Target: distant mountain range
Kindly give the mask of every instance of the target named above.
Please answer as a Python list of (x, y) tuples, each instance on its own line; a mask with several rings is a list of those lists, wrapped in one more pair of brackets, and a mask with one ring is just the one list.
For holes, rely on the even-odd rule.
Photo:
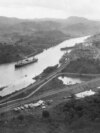
[(19, 60), (30, 54), (35, 54), (40, 52), (47, 48), (54, 46), (60, 43), (65, 40), (69, 39), (70, 38), (78, 37), (92, 34), (91, 35), (95, 34), (100, 33), (100, 21), (96, 21), (85, 19), (87, 18), (75, 17), (70, 17), (66, 19), (33, 19), (35, 20), (20, 19), (14, 18), (0, 17), (0, 63), (12, 62), (13, 61)]
[(0, 39), (1, 41), (8, 40), (10, 41), (17, 37), (18, 40), (18, 36), (37, 36), (37, 35), (39, 36), (44, 35), (44, 36), (48, 34), (48, 35), (52, 33), (52, 35), (54, 30), (54, 34), (59, 34), (58, 37), (61, 36), (70, 36), (74, 37), (87, 35), (90, 34), (95, 34), (100, 32), (100, 21), (97, 21), (89, 20), (85, 18), (80, 17), (76, 17), (72, 16), (74, 17), (70, 17), (67, 19), (32, 19), (34, 20), (20, 19), (14, 18), (0, 17)]

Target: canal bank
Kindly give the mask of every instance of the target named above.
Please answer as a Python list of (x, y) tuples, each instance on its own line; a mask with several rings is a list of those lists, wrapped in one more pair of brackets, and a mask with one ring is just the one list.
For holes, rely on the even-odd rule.
[[(69, 46), (73, 46), (77, 43), (83, 42), (87, 37), (88, 36), (84, 37), (83, 37), (71, 39), (63, 42), (58, 45), (43, 51), (43, 52), (35, 56), (38, 60), (38, 62), (34, 64), (29, 65), (17, 70), (16, 70), (14, 66), (16, 64), (14, 63), (0, 65), (0, 75), (2, 75), (2, 77), (0, 77), (0, 85), (3, 86), (9, 86), (7, 87), (1, 91), (0, 92), (0, 96), (4, 96), (12, 93), (28, 86), (29, 85), (34, 83), (36, 81), (32, 79), (32, 78), (40, 74), (45, 69), (49, 66), (53, 66), (57, 64), (59, 64), (60, 57), (61, 58), (64, 54), (66, 52), (62, 51), (61, 52), (61, 48), (68, 46), (69, 48)], [(25, 76), (26, 75), (28, 76)]]

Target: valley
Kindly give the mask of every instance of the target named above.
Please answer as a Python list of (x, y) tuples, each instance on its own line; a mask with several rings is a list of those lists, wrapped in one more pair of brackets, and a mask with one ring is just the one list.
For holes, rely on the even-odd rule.
[[(0, 68), (2, 69), (0, 72), (2, 74), (1, 81), (9, 86), (0, 91), (0, 129), (1, 133), (10, 133), (33, 133), (31, 132), (38, 133), (80, 133), (87, 133), (91, 131), (93, 133), (99, 133), (100, 129), (100, 113), (99, 115), (100, 110), (99, 106), (100, 98), (100, 51), (99, 47), (100, 43), (100, 36), (99, 32), (100, 28), (100, 22), (78, 17), (71, 17), (65, 20), (49, 19), (51, 20), (25, 20), (4, 18), (0, 18), (1, 22), (3, 21), (0, 33)], [(15, 62), (19, 60), (24, 59), (26, 57), (38, 57), (38, 62), (34, 64), (31, 64), (20, 69), (14, 69)], [(87, 95), (83, 97), (77, 97), (77, 94), (83, 93), (87, 91)], [(16, 87), (15, 82), (16, 80), (21, 83), (21, 86)], [(28, 84), (23, 84), (23, 78), (25, 80), (24, 83)], [(4, 82), (6, 78), (8, 81)], [(8, 20), (7, 24), (5, 20)]]

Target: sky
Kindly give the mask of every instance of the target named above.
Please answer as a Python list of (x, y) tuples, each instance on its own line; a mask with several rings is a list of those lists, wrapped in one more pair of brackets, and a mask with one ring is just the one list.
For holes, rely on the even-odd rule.
[(85, 17), (89, 19), (100, 19), (100, 0), (0, 0), (0, 16), (14, 17), (26, 19), (26, 18), (30, 19), (37, 18), (66, 18), (70, 16), (74, 16)]

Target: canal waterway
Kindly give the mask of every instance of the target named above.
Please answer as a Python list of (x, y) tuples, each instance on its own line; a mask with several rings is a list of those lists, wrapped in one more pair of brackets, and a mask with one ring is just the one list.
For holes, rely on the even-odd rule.
[(5, 88), (4, 89), (0, 91), (0, 96), (4, 96), (12, 93), (26, 87), (31, 84), (35, 82), (36, 81), (32, 78), (38, 75), (45, 69), (49, 66), (53, 66), (60, 63), (59, 62), (60, 58), (63, 56), (65, 51), (61, 51), (61, 48), (74, 46), (77, 43), (85, 42), (83, 41), (88, 37), (86, 36), (84, 37), (76, 38), (68, 40), (65, 41), (59, 44), (58, 45), (43, 51), (43, 52), (35, 56), (38, 60), (38, 62), (30, 64), (26, 66), (20, 67), (22, 68), (15, 69), (15, 63), (17, 62), (6, 64), (4, 64), (0, 65), (0, 88), (5, 86)]

